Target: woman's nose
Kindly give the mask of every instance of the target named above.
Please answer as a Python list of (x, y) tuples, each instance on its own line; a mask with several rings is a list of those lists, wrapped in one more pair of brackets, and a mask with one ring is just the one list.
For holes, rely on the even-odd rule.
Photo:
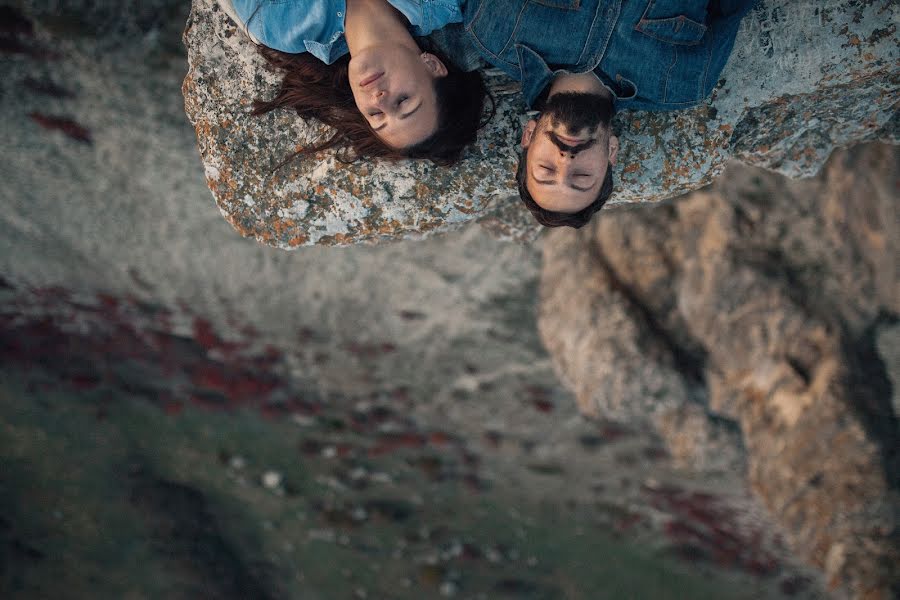
[(373, 90), (371, 94), (371, 100), (376, 106), (381, 107), (385, 103), (387, 99), (387, 93), (383, 90)]

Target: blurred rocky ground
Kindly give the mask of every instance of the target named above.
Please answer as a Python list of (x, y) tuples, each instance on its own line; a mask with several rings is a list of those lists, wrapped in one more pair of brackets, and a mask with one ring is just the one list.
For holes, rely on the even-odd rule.
[(747, 472), (748, 484), (785, 529), (791, 545), (826, 573), (830, 590), (842, 588), (856, 597), (890, 598), (900, 592), (900, 495), (900, 441), (897, 418), (897, 355), (878, 351), (895, 343), (900, 312), (900, 218), (896, 207), (900, 185), (900, 154), (894, 146), (870, 145), (836, 152), (820, 177), (792, 182), (736, 163), (713, 187), (651, 210), (613, 210), (579, 233), (555, 232), (545, 237), (540, 310), (540, 331), (559, 374), (575, 390), (581, 412), (626, 421), (652, 423), (674, 458), (695, 467), (727, 465)]
[[(0, 8), (0, 113), (5, 123), (0, 211), (0, 597), (7, 598), (651, 598), (813, 598), (861, 595), (863, 575), (885, 576), (865, 559), (891, 556), (874, 518), (889, 515), (891, 489), (886, 432), (897, 412), (885, 403), (897, 382), (896, 235), (896, 149), (875, 146), (840, 155), (822, 179), (796, 183), (740, 166), (710, 190), (642, 211), (608, 211), (592, 231), (547, 235), (542, 268), (541, 247), (498, 242), (476, 227), (418, 242), (281, 252), (238, 237), (212, 202), (179, 90), (187, 66), (179, 37), (189, 9), (182, 2), (118, 3), (11, 3)], [(547, 332), (554, 306), (567, 313), (557, 326), (563, 347)], [(585, 392), (591, 379), (613, 371), (625, 373)], [(552, 266), (569, 300), (553, 296)], [(858, 388), (871, 400), (853, 413)], [(834, 522), (833, 544), (821, 533)], [(577, 285), (563, 277), (588, 272)]]

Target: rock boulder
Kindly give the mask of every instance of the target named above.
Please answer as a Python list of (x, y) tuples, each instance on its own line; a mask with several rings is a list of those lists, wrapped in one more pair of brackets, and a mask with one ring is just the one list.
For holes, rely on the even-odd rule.
[[(286, 111), (257, 118), (248, 115), (252, 99), (273, 96), (280, 77), (266, 68), (251, 42), (221, 10), (216, 0), (195, 0), (184, 36), (190, 67), (183, 86), (186, 111), (196, 130), (207, 182), (224, 217), (243, 235), (285, 250), (314, 244), (340, 245), (417, 237), (454, 229), (478, 219), (502, 236), (530, 240), (539, 229), (517, 199), (513, 177), (525, 104), (507, 77), (489, 71), (488, 80), (497, 97), (498, 113), (460, 164), (448, 169), (421, 162), (362, 161), (345, 166), (327, 151), (272, 173), (272, 169), (297, 148), (318, 138), (323, 129)], [(623, 143), (616, 171), (617, 191), (610, 203), (657, 202), (711, 183), (732, 157), (793, 176), (814, 175), (835, 146), (876, 138), (898, 140), (898, 74), (897, 7), (889, 1), (823, 0), (764, 0), (743, 22), (731, 59), (711, 100), (693, 109), (674, 113), (622, 112), (616, 122)]]
[(890, 346), (900, 308), (900, 222), (897, 217), (896, 184), (900, 153), (890, 146), (870, 145), (836, 153), (820, 178), (796, 182), (736, 163), (712, 189), (661, 206), (611, 210), (580, 231), (554, 231), (545, 236), (539, 329), (560, 376), (574, 390), (583, 413), (655, 426), (675, 457), (701, 471), (746, 461), (747, 484), (785, 529), (787, 540), (796, 551), (825, 572), (830, 587), (858, 598), (892, 598), (900, 589), (900, 540), (896, 534), (900, 525), (900, 434), (891, 391), (899, 386)]

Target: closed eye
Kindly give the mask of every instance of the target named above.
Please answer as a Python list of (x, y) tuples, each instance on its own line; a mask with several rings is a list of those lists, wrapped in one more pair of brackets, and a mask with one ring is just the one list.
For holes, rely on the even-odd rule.
[[(410, 109), (403, 109), (408, 111), (401, 115), (396, 119), (401, 121), (406, 119), (410, 117), (418, 111), (424, 104), (424, 100), (420, 100), (418, 104)], [(385, 128), (388, 124), (386, 121), (377, 127), (372, 130), (377, 132)]]

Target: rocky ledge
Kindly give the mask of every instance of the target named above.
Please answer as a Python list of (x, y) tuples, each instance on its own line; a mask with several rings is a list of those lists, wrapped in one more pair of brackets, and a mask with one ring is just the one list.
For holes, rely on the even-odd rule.
[[(251, 42), (221, 10), (216, 0), (195, 0), (184, 36), (190, 67), (183, 87), (186, 111), (195, 128), (208, 184), (223, 215), (239, 233), (284, 250), (309, 245), (341, 245), (417, 237), (454, 229), (476, 219), (503, 236), (530, 240), (539, 233), (529, 214), (519, 205), (513, 183), (517, 143), (524, 112), (523, 100), (505, 76), (487, 73), (498, 102), (498, 113), (460, 164), (448, 169), (413, 161), (397, 164), (375, 161), (340, 164), (329, 151), (271, 172), (287, 155), (322, 135), (322, 127), (305, 123), (288, 111), (257, 118), (248, 115), (252, 99), (273, 96), (280, 77), (266, 68)], [(763, 0), (743, 23), (730, 61), (709, 103), (684, 112), (657, 114), (624, 111), (616, 118), (623, 144), (616, 172), (618, 190), (610, 203), (657, 202), (710, 184), (731, 157), (795, 177), (814, 175), (835, 147), (862, 140), (899, 140), (896, 104), (900, 101), (896, 5), (888, 1), (830, 0)]]

